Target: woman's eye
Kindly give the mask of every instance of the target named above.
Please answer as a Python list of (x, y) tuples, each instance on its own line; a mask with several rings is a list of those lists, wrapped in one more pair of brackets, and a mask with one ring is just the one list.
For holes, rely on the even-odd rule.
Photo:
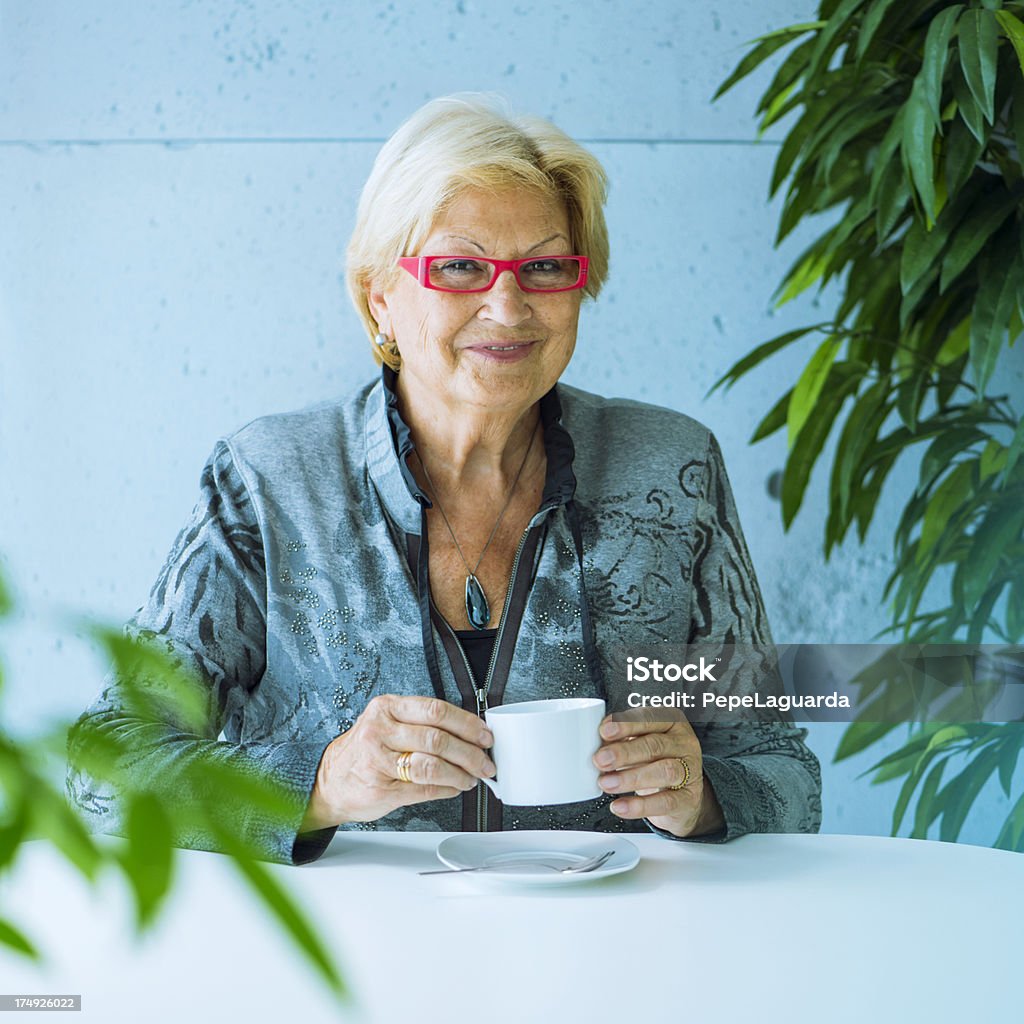
[(552, 260), (536, 260), (528, 263), (523, 266), (523, 270), (530, 274), (536, 274), (541, 275), (558, 273), (560, 269), (560, 261)]
[(481, 265), (475, 261), (471, 260), (450, 260), (434, 266), (440, 269), (442, 273), (449, 274), (472, 273), (477, 273), (481, 271)]

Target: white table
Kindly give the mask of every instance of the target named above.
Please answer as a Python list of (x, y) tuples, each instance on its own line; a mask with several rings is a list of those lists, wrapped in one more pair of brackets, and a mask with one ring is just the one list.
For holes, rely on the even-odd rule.
[(1024, 856), (965, 845), (848, 836), (749, 836), (721, 847), (676, 843), (645, 835), (634, 837), (643, 858), (634, 872), (584, 885), (530, 889), (476, 885), (470, 877), (419, 877), (416, 871), (435, 866), (436, 833), (339, 835), (321, 861), (304, 868), (274, 867), (316, 919), (337, 955), (358, 999), (359, 1010), (340, 1015), (302, 959), (276, 930), (221, 856), (188, 851), (181, 855), (180, 886), (156, 932), (140, 944), (129, 936), (129, 900), (113, 875), (91, 894), (48, 847), (30, 843), (13, 875), (0, 885), (0, 911), (22, 924), (46, 948), (51, 961), (44, 972), (0, 952), (0, 993), (82, 993), (83, 1012), (9, 1018), (114, 1023), (132, 1021), (367, 1021), (381, 1024), (569, 1022), (900, 1022), (1005, 1021), (1021, 1019), (1024, 948)]

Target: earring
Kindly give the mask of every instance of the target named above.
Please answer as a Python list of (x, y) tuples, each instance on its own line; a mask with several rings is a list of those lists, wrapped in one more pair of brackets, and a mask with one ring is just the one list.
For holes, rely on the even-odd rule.
[(397, 372), (401, 364), (401, 359), (397, 344), (382, 331), (378, 331), (374, 338), (375, 345), (380, 354), (381, 360)]

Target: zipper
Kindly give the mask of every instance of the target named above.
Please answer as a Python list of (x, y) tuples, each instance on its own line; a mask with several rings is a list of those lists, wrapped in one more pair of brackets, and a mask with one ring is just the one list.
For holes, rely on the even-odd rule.
[[(436, 619), (447, 631), (459, 653), (468, 678), (473, 683), (478, 718), (485, 720), (488, 692), (507, 622), (510, 602), (505, 602), (483, 684), (478, 685), (464, 650), (453, 629), (444, 617), (438, 614)], [(520, 565), (523, 550), (532, 530), (539, 526), (557, 505), (553, 504), (540, 509), (531, 519), (518, 544), (506, 593), (511, 596)], [(477, 810), (476, 816), (477, 832), (486, 832), (488, 825), (488, 815), (487, 808), (489, 791), (482, 781), (478, 781), (476, 788)]]
[[(487, 697), (495, 664), (499, 653), (508, 615), (510, 601), (505, 601), (483, 686), (476, 689), (478, 714), (483, 720), (487, 707)], [(512, 596), (523, 549), (530, 534), (546, 517), (553, 505), (538, 511), (528, 525), (519, 542), (515, 556), (506, 595)], [(489, 789), (481, 782), (477, 783), (477, 821), (478, 831), (485, 832), (488, 824), (487, 807)]]
[[(492, 676), (506, 625), (510, 602), (506, 601), (503, 609), (483, 685), (478, 685), (461, 644), (452, 628), (442, 616), (438, 616), (453, 639), (462, 659), (468, 678), (473, 681), (478, 717), (484, 721), (487, 708), (487, 698)], [(543, 521), (554, 505), (538, 511), (531, 520), (519, 541), (506, 594), (512, 594), (521, 559), (522, 552), (531, 531)], [(477, 832), (487, 832), (488, 814), (487, 810), (489, 790), (481, 780), (477, 782)]]
[[(465, 652), (454, 631), (441, 615), (437, 616), (454, 641), (454, 645), (459, 651), (468, 678), (473, 682), (478, 716), (483, 721), (486, 708), (486, 685), (482, 687), (478, 686)], [(487, 817), (486, 808), (487, 804), (486, 795), (488, 791), (482, 781), (478, 781), (476, 786), (477, 808), (477, 832), (486, 831)], [(488, 671), (488, 679), (493, 662), (493, 655)]]

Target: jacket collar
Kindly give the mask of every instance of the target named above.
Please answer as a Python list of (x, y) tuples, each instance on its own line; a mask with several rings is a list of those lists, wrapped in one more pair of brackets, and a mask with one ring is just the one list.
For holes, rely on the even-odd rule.
[[(408, 460), (414, 449), (410, 430), (399, 412), (396, 387), (397, 373), (385, 364), (380, 379), (368, 396), (365, 419), (366, 456), (369, 475), (393, 521), (407, 534), (420, 534), (421, 508), (431, 508), (431, 501), (418, 485), (408, 465)], [(573, 465), (575, 450), (572, 439), (562, 422), (562, 409), (556, 385), (540, 399), (540, 409), (547, 459), (547, 474), (541, 504), (542, 508), (564, 505), (573, 499), (576, 487)]]
[(397, 398), (394, 388), (394, 372), (385, 366), (381, 379), (374, 385), (368, 396), (365, 415), (365, 435), (367, 471), (391, 520), (407, 534), (420, 534), (421, 502), (428, 500), (418, 488), (405, 461), (412, 450), (411, 434), (398, 413)]

